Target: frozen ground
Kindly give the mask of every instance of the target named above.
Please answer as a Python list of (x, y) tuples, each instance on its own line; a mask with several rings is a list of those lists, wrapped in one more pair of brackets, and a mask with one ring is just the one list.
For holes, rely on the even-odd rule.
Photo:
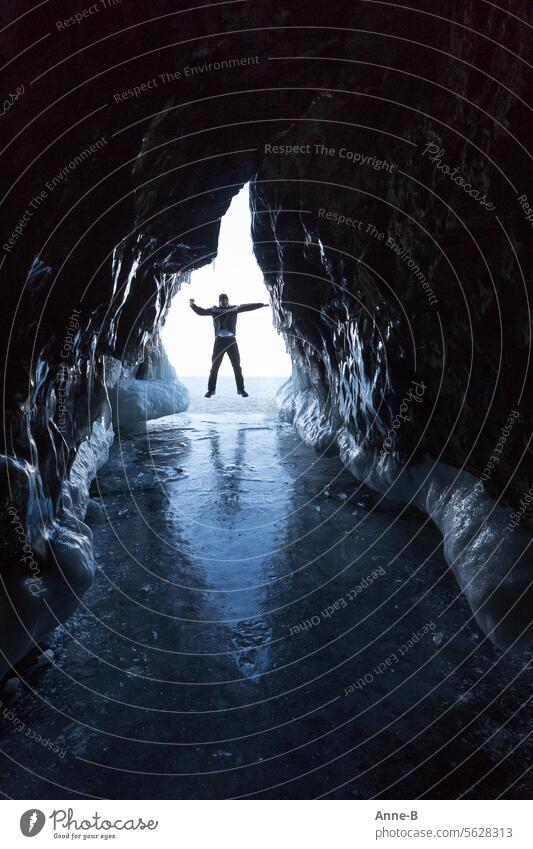
[(317, 457), (277, 415), (272, 397), (277, 381), (247, 380), (250, 399), (237, 398), (230, 378), (221, 379), (218, 395), (207, 402), (203, 379), (184, 379), (191, 393), (190, 410), (117, 435), (109, 463), (98, 473), (89, 515), (98, 567), (96, 583), (72, 618), (52, 636), (55, 664), (28, 680), (13, 697), (3, 697), (2, 791), (13, 798), (101, 797), (106, 798), (215, 798), (250, 796), (259, 798), (448, 797), (527, 797), (532, 790), (527, 772), (532, 754), (528, 735), (530, 670), (527, 656), (511, 657), (495, 649), (478, 631), (465, 601), (444, 562), (439, 532), (415, 510), (374, 509), (374, 496), (354, 481), (336, 458)]

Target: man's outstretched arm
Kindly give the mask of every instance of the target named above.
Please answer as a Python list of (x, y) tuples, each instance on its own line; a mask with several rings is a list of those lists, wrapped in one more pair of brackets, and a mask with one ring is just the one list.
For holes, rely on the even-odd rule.
[(197, 315), (204, 316), (212, 316), (213, 312), (212, 308), (205, 309), (200, 307), (196, 305), (194, 299), (189, 299), (189, 305)]
[(270, 304), (258, 303), (252, 303), (248, 304), (242, 304), (238, 306), (236, 311), (240, 313), (241, 312), (251, 311), (256, 310), (263, 307), (268, 307)]

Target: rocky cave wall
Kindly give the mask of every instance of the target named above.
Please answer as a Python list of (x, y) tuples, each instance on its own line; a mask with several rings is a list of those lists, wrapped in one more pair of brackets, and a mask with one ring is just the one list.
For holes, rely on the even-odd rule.
[[(313, 445), (338, 451), (353, 471), (383, 491), (401, 468), (420, 470), (428, 460), (443, 469), (464, 469), (476, 487), (511, 412), (517, 413), (504, 453), (480, 486), (484, 498), (498, 497), (507, 510), (518, 509), (531, 482), (530, 401), (527, 384), (530, 330), (525, 280), (529, 226), (519, 202), (526, 167), (525, 34), (515, 18), (478, 2), (447, 1), (439, 6), (417, 0), (409, 10), (384, 3), (230, 2), (211, 5), (129, 1), (62, 29), (57, 24), (72, 14), (71, 3), (56, 2), (52, 11), (21, 2), (17, 20), (3, 7), (5, 88), (22, 92), (1, 118), (5, 133), (3, 182), (4, 414), (2, 542), (4, 547), (3, 654), (12, 663), (74, 608), (93, 574), (89, 529), (81, 523), (87, 494), (81, 482), (104, 460), (111, 436), (110, 398), (121, 382), (169, 378), (156, 338), (172, 297), (190, 270), (210, 261), (216, 254), (220, 218), (241, 186), (251, 179), (255, 249), (272, 299), (275, 319), (294, 357), (294, 380), (282, 399), (285, 412)], [(529, 572), (523, 556), (502, 593), (515, 604)], [(453, 520), (473, 539), (485, 522), (483, 509), (474, 524), (465, 518), (473, 505), (460, 503)], [(473, 199), (438, 166), (443, 163), (463, 176), (486, 200)], [(517, 640), (525, 609), (497, 636), (502, 645)], [(433, 498), (451, 505), (450, 480), (432, 480)], [(477, 617), (488, 632), (502, 608), (501, 591), (496, 609)], [(529, 516), (523, 515), (510, 547), (522, 546)], [(46, 50), (23, 50), (33, 40), (45, 39)], [(299, 153), (272, 150), (272, 145), (299, 145)], [(430, 282), (433, 301), (411, 264)], [(468, 598), (474, 606), (485, 600), (485, 590)], [(520, 15), (523, 5), (510, 1), (507, 11)]]

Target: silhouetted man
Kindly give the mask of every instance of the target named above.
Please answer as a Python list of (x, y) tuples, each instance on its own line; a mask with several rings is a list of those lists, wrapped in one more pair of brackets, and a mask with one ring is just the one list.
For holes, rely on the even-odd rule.
[(243, 312), (250, 311), (269, 306), (268, 304), (256, 303), (237, 305), (230, 305), (228, 295), (220, 294), (218, 307), (214, 306), (208, 309), (204, 309), (195, 305), (194, 299), (190, 299), (189, 303), (194, 312), (201, 316), (209, 316), (213, 318), (215, 337), (212, 359), (212, 365), (208, 382), (208, 387), (205, 397), (209, 398), (215, 395), (217, 376), (223, 357), (227, 353), (233, 368), (238, 394), (244, 397), (249, 397), (244, 387), (244, 382), (240, 362), (240, 356), (235, 334), (236, 330), (237, 314)]

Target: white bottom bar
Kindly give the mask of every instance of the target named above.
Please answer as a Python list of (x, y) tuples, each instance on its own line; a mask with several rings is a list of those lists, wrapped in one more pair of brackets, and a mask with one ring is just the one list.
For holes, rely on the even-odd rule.
[(264, 849), (300, 847), (304, 849), (366, 848), (372, 845), (402, 848), (417, 846), (456, 847), (504, 846), (510, 849), (529, 849), (533, 844), (527, 801), (321, 801), (187, 801), (165, 800), (81, 801), (9, 801), (1, 803), (2, 844), (7, 847), (26, 845), (31, 837), (36, 836), (36, 847), (59, 846), (67, 842), (89, 845), (151, 846), (229, 849)]

